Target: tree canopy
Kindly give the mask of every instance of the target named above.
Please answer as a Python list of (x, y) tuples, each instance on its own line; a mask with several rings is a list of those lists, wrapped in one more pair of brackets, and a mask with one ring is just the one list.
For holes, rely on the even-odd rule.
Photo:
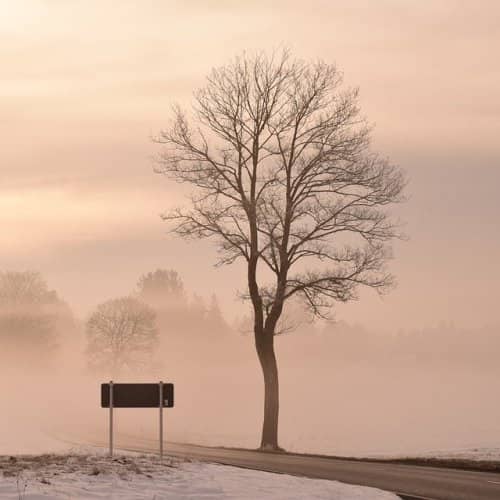
[(163, 216), (175, 233), (185, 238), (213, 238), (219, 251), (218, 265), (226, 265), (242, 259), (246, 264), (247, 291), (244, 295), (252, 304), (255, 345), (264, 375), (264, 418), (261, 448), (278, 448), (278, 373), (273, 341), (286, 301), (300, 297), (315, 316), (327, 316), (336, 302), (345, 302), (356, 298), (359, 286), (367, 286), (381, 292), (392, 286), (393, 278), (384, 265), (390, 256), (389, 241), (399, 236), (399, 228), (388, 208), (402, 199), (405, 180), (402, 170), (370, 149), (370, 128), (358, 109), (358, 90), (344, 86), (341, 72), (333, 65), (320, 61), (310, 63), (292, 58), (286, 50), (281, 55), (245, 54), (232, 60), (229, 64), (212, 70), (204, 86), (195, 93), (192, 114), (175, 106), (171, 125), (160, 132), (155, 141), (163, 147), (157, 158), (157, 171), (178, 182), (190, 185), (192, 190), (189, 206), (172, 209)]
[(150, 366), (158, 339), (158, 334), (155, 323), (155, 313), (148, 305), (133, 297), (123, 297), (102, 302), (90, 316), (86, 324), (86, 330), (88, 342), (87, 352), (89, 360), (89, 367), (93, 370), (114, 375), (126, 372), (141, 371)]

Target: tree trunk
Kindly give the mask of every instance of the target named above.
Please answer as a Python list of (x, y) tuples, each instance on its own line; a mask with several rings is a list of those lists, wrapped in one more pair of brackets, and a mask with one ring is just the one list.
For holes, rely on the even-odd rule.
[(264, 401), (264, 415), (260, 448), (263, 450), (275, 450), (279, 449), (278, 442), (279, 393), (278, 369), (274, 349), (274, 334), (267, 332), (255, 333), (255, 339), (257, 352), (263, 373), (265, 394)]

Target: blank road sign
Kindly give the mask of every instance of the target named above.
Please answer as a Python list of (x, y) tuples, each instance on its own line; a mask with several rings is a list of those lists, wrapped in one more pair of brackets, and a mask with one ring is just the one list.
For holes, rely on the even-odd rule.
[[(160, 407), (160, 387), (158, 383), (113, 383), (113, 407), (118, 408), (156, 408)], [(174, 387), (172, 383), (163, 383), (163, 407), (171, 409), (174, 405)], [(103, 383), (101, 386), (101, 407), (105, 408), (109, 408), (110, 404), (110, 383)]]

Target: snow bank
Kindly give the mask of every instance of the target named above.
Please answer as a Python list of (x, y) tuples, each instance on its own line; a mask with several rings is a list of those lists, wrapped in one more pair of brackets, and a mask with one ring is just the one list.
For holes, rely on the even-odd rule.
[(226, 499), (237, 500), (301, 500), (305, 499), (352, 500), (396, 500), (396, 495), (371, 488), (348, 485), (333, 481), (302, 478), (225, 466), (185, 461), (169, 458), (160, 463), (156, 457), (141, 455), (125, 455), (110, 459), (102, 455), (72, 454), (68, 455), (52, 455), (0, 457), (0, 499), (5, 500), (55, 500), (63, 499), (94, 500), (98, 499), (121, 500), (172, 500), (187, 499), (222, 500)]
[(399, 458), (411, 456), (412, 457), (452, 459), (457, 459), (477, 461), (500, 461), (500, 447), (478, 447), (474, 448), (466, 448), (443, 450), (435, 450), (422, 453), (412, 454), (405, 454), (407, 455), (400, 454), (395, 457)]

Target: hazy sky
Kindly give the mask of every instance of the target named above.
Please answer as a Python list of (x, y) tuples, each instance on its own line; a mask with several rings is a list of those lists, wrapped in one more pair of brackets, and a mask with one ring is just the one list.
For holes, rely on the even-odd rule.
[(399, 278), (399, 288), (382, 300), (370, 293), (362, 294), (362, 301), (338, 308), (338, 318), (371, 326), (397, 328), (431, 325), (443, 320), (465, 325), (500, 322), (498, 303), (500, 288), (500, 205), (498, 192), (500, 183), (500, 64), (499, 4), (495, 1), (403, 1), (265, 1), (69, 0), (0, 0), (0, 228), (0, 269), (39, 269), (79, 314), (84, 314), (99, 301), (130, 291), (140, 274), (158, 267), (176, 268), (184, 278), (187, 288), (218, 294), (230, 318), (236, 290), (245, 284), (229, 269), (213, 269), (214, 253), (209, 244), (186, 244), (166, 236), (159, 214), (171, 204), (180, 200), (175, 187), (153, 172), (150, 157), (157, 151), (148, 138), (166, 124), (172, 101), (187, 102), (212, 66), (222, 64), (243, 49), (270, 49), (286, 45), (299, 57), (326, 59), (343, 69), (347, 83), (360, 86), (363, 113), (375, 124), (374, 147), (406, 169), (411, 181), (408, 188), (410, 199), (399, 211), (411, 240), (396, 245), (392, 268)]

